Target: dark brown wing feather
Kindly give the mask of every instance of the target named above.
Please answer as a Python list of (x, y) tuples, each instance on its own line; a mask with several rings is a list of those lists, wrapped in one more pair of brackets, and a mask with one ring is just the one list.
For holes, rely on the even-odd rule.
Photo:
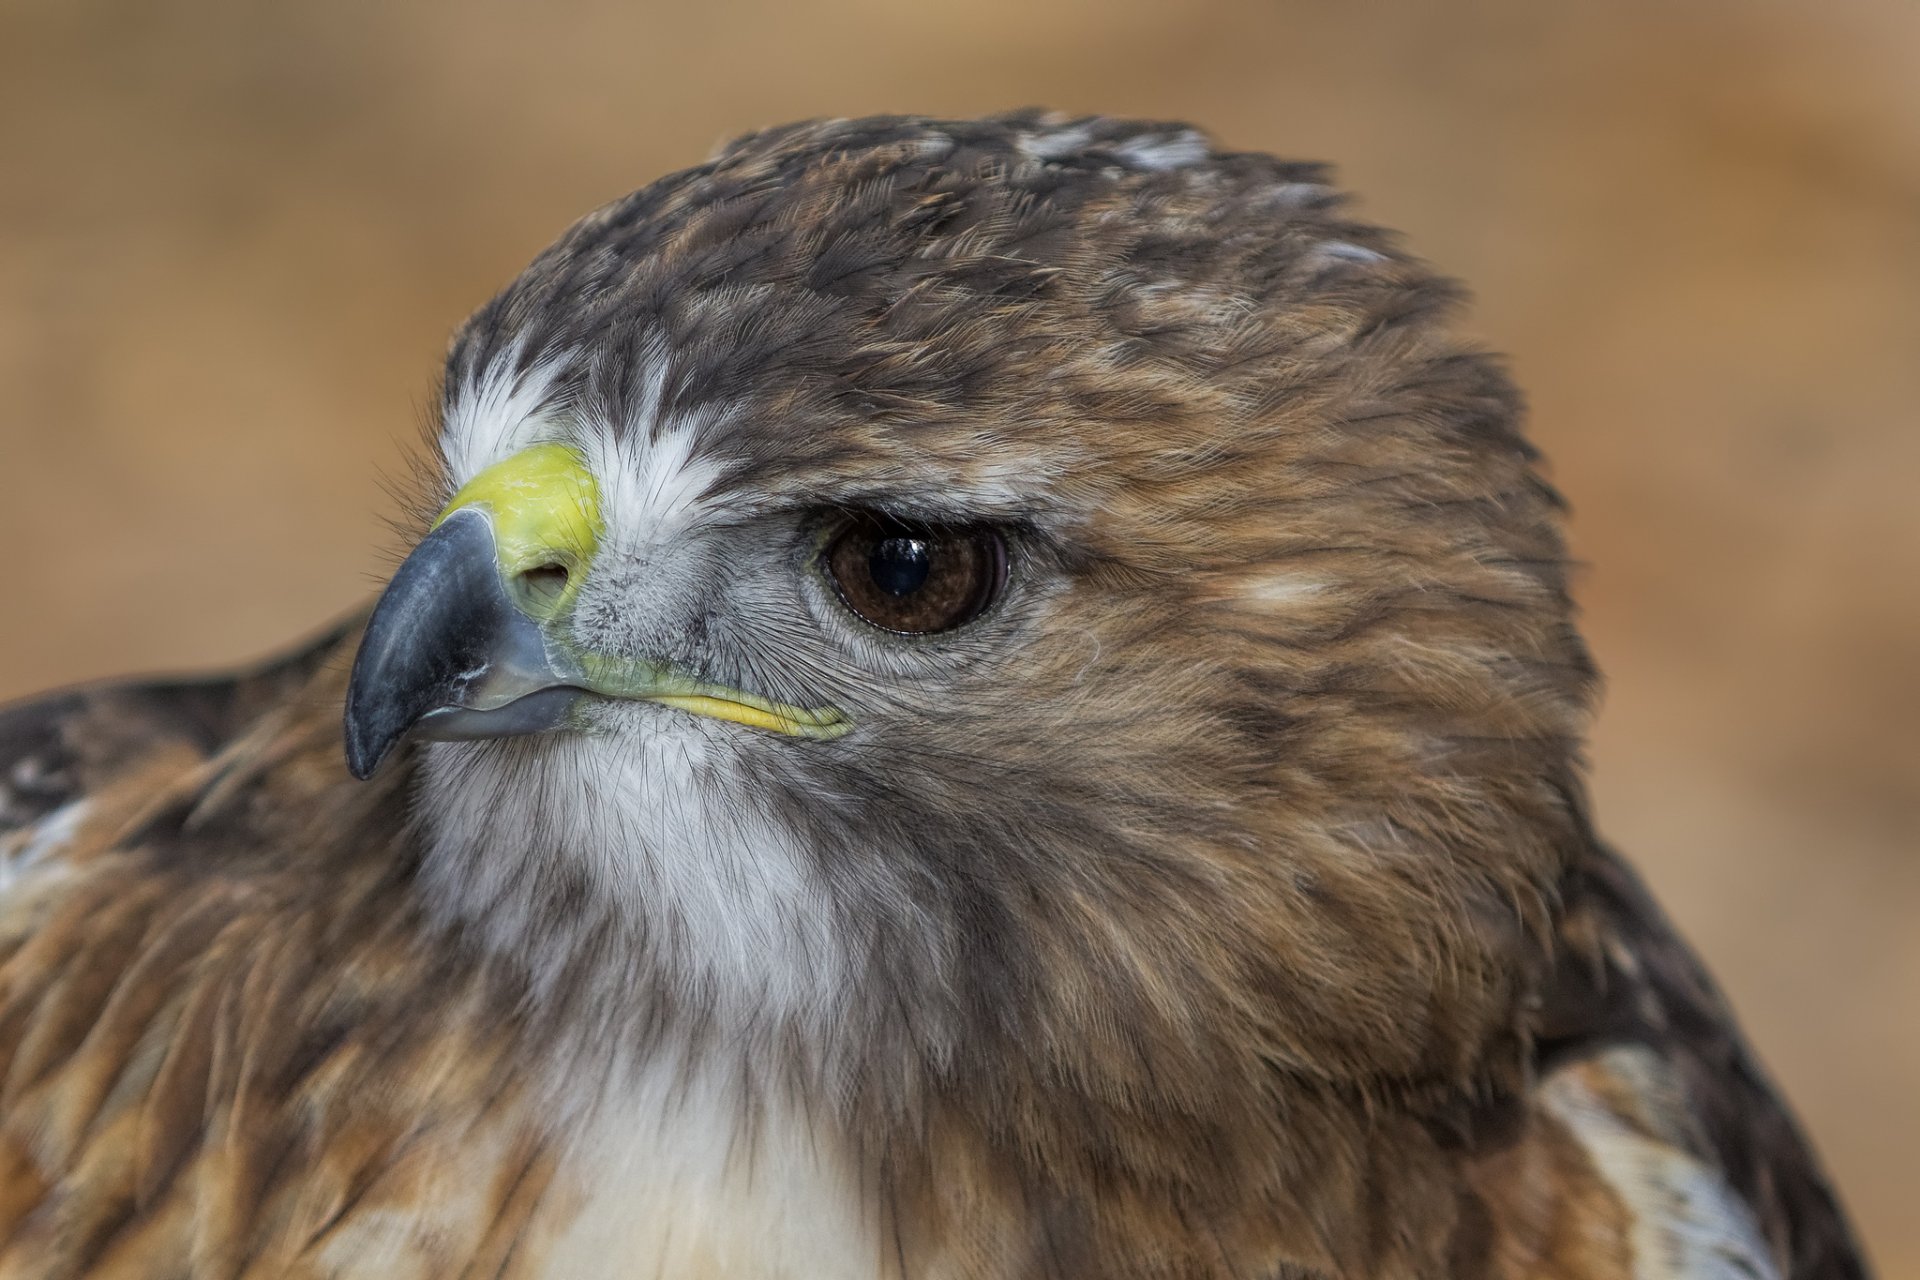
[(22, 830), (84, 796), (99, 781), (125, 773), (141, 756), (160, 749), (182, 747), (209, 758), (271, 707), (295, 695), (340, 648), (341, 639), (358, 628), (362, 619), (355, 615), (300, 646), (248, 670), (207, 677), (121, 681), (85, 686), (0, 707), (0, 837)]
[[(1539, 1051), (1543, 1090), (1571, 1080), (1612, 1101), (1622, 1118), (1643, 1127), (1645, 1114), (1661, 1110), (1670, 1118), (1653, 1137), (1713, 1172), (1748, 1211), (1778, 1274), (1791, 1280), (1855, 1280), (1868, 1275), (1862, 1254), (1813, 1151), (1741, 1036), (1727, 1003), (1631, 869), (1596, 841), (1574, 878), (1562, 930), (1564, 956), (1547, 999)], [(1616, 1070), (1622, 1048), (1657, 1066), (1652, 1074)], [(1671, 1094), (1663, 1102), (1643, 1096), (1652, 1092)]]

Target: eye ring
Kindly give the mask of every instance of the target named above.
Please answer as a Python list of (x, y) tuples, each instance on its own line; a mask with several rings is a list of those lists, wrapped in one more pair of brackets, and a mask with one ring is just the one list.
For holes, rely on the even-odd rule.
[(863, 513), (848, 520), (828, 541), (820, 557), (821, 570), (842, 605), (865, 624), (896, 635), (923, 636), (948, 632), (977, 618), (1000, 594), (1007, 576), (1006, 541), (998, 531), (987, 525), (946, 525), (903, 521), (877, 513)]

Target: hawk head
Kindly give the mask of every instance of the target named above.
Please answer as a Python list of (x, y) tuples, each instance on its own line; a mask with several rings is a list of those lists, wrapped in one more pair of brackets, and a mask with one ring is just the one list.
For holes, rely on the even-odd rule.
[(1457, 290), (1345, 211), (1318, 167), (1223, 151), (1181, 126), (1024, 114), (973, 122), (889, 119), (805, 124), (759, 134), (589, 215), (475, 317), (454, 342), (445, 379), (433, 516), (372, 618), (348, 696), (348, 756), (362, 776), (413, 737), (426, 895), (445, 920), (527, 974), (538, 999), (617, 1040), (773, 1046), (852, 1117), (963, 1097), (1068, 1160), (1151, 1169), (1198, 1150), (1228, 1165), (1264, 1122), (1307, 1140), (1316, 1099), (1456, 1097), (1516, 1071), (1556, 885), (1582, 836), (1576, 760), (1592, 672), (1571, 622), (1556, 504), (1517, 428), (1517, 399), (1497, 365), (1447, 330)]

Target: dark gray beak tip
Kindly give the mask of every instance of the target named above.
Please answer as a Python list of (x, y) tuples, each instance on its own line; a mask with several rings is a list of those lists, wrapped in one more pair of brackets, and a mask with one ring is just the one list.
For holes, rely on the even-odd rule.
[(384, 733), (371, 728), (365, 714), (357, 715), (350, 706), (345, 725), (345, 751), (347, 766), (353, 777), (361, 781), (369, 779), (390, 752), (404, 730), (397, 733)]

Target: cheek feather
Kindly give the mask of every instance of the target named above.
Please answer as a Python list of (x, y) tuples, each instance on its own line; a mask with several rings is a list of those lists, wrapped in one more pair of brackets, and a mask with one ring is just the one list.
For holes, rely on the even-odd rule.
[(424, 818), (428, 834), (427, 887), (438, 913), (481, 930), (493, 947), (545, 967), (554, 999), (572, 968), (564, 940), (584, 926), (612, 928), (631, 953), (609, 980), (608, 999), (653, 1017), (648, 989), (742, 1027), (830, 1020), (843, 991), (848, 946), (817, 864), (762, 804), (728, 737), (737, 730), (662, 708), (606, 707), (602, 716), (618, 722), (592, 734), (503, 743), (435, 744), (427, 757)]

